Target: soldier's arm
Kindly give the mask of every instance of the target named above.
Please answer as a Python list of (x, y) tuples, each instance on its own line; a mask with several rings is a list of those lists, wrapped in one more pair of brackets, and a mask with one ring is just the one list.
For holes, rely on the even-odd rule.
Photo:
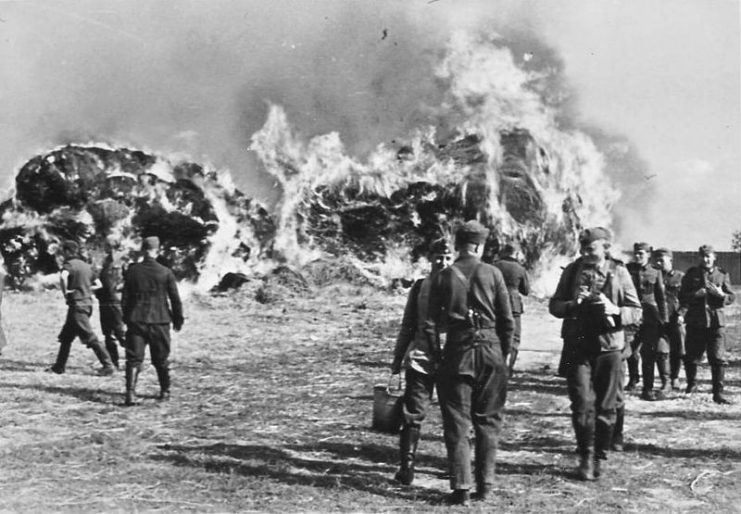
[(127, 276), (124, 280), (121, 297), (121, 304), (123, 320), (125, 324), (128, 324), (130, 320), (130, 310), (131, 312), (130, 299), (131, 295), (130, 290), (130, 284)]
[(417, 324), (417, 298), (422, 280), (417, 280), (410, 290), (405, 307), (399, 332), (397, 336), (394, 352), (394, 358), (391, 367), (392, 374), (400, 373), (401, 365), (409, 345), (414, 335)]
[(640, 323), (642, 316), (642, 307), (634, 284), (629, 272), (622, 266), (617, 266), (616, 272), (622, 291), (618, 307), (620, 308), (620, 318), (623, 326), (630, 325), (636, 325)]
[(68, 290), (67, 287), (69, 275), (69, 271), (67, 269), (63, 269), (60, 273), (60, 289), (62, 293), (66, 301), (67, 299)]
[(666, 290), (663, 278), (663, 274), (660, 270), (657, 274), (657, 280), (654, 287), (655, 288), (654, 292), (661, 322), (665, 324), (668, 323), (668, 314)]
[(572, 316), (576, 307), (576, 302), (571, 297), (570, 290), (571, 282), (570, 277), (572, 274), (572, 265), (569, 265), (562, 273), (555, 292), (549, 302), (549, 310), (550, 314), (558, 318), (564, 318)]
[(494, 302), (496, 321), (496, 331), (500, 341), (503, 355), (508, 355), (511, 349), (514, 330), (514, 319), (512, 314), (511, 303), (508, 290), (501, 273), (495, 269), (494, 278), (495, 291)]
[(174, 331), (179, 331), (182, 327), (184, 320), (182, 308), (182, 304), (180, 298), (175, 277), (171, 270), (168, 270), (167, 288), (170, 305), (172, 311), (173, 325)]
[(724, 299), (724, 305), (728, 305), (732, 304), (735, 300), (735, 295), (730, 285), (730, 279), (728, 274), (724, 273), (722, 282), (721, 287), (722, 292), (725, 294)]
[(523, 274), (522, 272), (521, 280), (519, 286), (519, 291), (522, 295), (527, 296), (530, 292), (530, 288), (529, 277), (527, 271), (523, 269)]
[(441, 277), (442, 273), (438, 273), (432, 281), (430, 288), (430, 294), (427, 312), (427, 316), (424, 322), (424, 333), (430, 349), (434, 362), (439, 362), (441, 352), (440, 343), (440, 324), (443, 309)]

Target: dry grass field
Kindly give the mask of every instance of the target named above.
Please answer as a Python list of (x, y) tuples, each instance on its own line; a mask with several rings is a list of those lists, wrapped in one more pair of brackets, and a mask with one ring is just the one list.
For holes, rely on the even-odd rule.
[[(439, 503), (447, 490), (445, 457), (438, 410), (433, 408), (420, 443), (418, 479), (413, 487), (400, 487), (391, 480), (396, 467), (396, 437), (371, 431), (372, 386), (387, 381), (387, 368), (406, 292), (389, 293), (361, 286), (335, 285), (289, 294), (286, 289), (262, 290), (257, 303), (253, 289), (220, 296), (190, 296), (186, 303), (187, 319), (184, 329), (173, 337), (173, 399), (160, 404), (154, 369), (145, 369), (138, 389), (144, 400), (138, 408), (123, 408), (123, 372), (109, 378), (96, 377), (94, 354), (76, 342), (65, 376), (44, 373), (56, 354), (56, 335), (65, 315), (58, 291), (6, 294), (2, 312), (10, 344), (0, 359), (0, 512), (327, 512), (449, 511)], [(498, 512), (736, 512), (741, 511), (741, 309), (732, 306), (728, 341), (732, 350), (727, 389), (738, 404), (723, 408), (711, 402), (708, 367), (700, 368), (701, 392), (690, 398), (681, 393), (663, 402), (643, 402), (634, 395), (629, 398), (626, 452), (611, 455), (604, 478), (594, 483), (578, 482), (573, 474), (576, 457), (564, 381), (553, 375), (559, 351), (558, 321), (548, 316), (543, 301), (527, 302), (521, 371), (511, 379), (506, 420), (499, 452), (497, 495), (487, 504), (459, 510)]]

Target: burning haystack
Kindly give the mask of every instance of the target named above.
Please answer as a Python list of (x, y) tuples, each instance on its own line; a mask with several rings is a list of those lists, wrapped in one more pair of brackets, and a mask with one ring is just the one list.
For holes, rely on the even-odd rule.
[(73, 239), (84, 244), (94, 263), (101, 260), (104, 242), (109, 235), (114, 235), (134, 254), (139, 237), (158, 235), (163, 243), (163, 260), (181, 279), (214, 281), (221, 273), (222, 265), (236, 272), (250, 268), (269, 251), (275, 229), (268, 211), (232, 187), (228, 177), (190, 162), (173, 162), (163, 157), (135, 150), (94, 145), (69, 145), (35, 157), (22, 166), (16, 176), (15, 196), (1, 205), (0, 250), (7, 263), (13, 284), (20, 288), (28, 278), (38, 273), (49, 273), (59, 270), (54, 254), (59, 241)]

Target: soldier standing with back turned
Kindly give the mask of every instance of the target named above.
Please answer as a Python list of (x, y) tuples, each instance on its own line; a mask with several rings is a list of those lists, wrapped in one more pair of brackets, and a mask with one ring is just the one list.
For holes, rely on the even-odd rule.
[(395, 476), (396, 480), (405, 485), (411, 485), (414, 479), (414, 462), (422, 424), (430, 404), (435, 384), (435, 374), (439, 361), (439, 347), (430, 348), (424, 330), (424, 326), (427, 316), (431, 283), (436, 275), (447, 266), (452, 258), (452, 252), (445, 240), (441, 239), (433, 243), (429, 257), (431, 264), (431, 273), (427, 278), (416, 280), (409, 293), (394, 353), (394, 358), (391, 368), (391, 374), (399, 374), (405, 367), (405, 389), (402, 406), (403, 418), (399, 444), (400, 454), (400, 468)]
[(118, 241), (110, 236), (106, 241), (106, 255), (99, 276), (101, 287), (95, 291), (99, 306), (100, 323), (104, 338), (106, 348), (115, 367), (119, 369), (119, 355), (117, 343), (125, 347), (125, 326), (123, 322), (123, 316), (121, 302), (121, 291), (123, 287), (123, 268), (122, 257)]
[(493, 264), (501, 271), (509, 292), (514, 320), (515, 323), (514, 328), (513, 340), (509, 355), (508, 368), (510, 376), (513, 374), (516, 361), (518, 355), (522, 329), (521, 320), (524, 310), (521, 295), (526, 296), (530, 294), (530, 286), (527, 272), (520, 262), (521, 251), (517, 247), (511, 244), (506, 244), (500, 253), (501, 258)]
[(501, 273), (497, 268), (480, 261), (489, 230), (476, 221), (468, 221), (456, 230), (455, 245), (459, 255), (454, 264), (439, 273), (432, 284), (426, 331), (431, 347), (437, 341), (442, 327), (447, 327), (447, 336), (438, 373), (438, 389), (450, 475), (451, 493), (447, 499), (448, 504), (468, 505), (473, 481), (470, 452), (469, 433), (472, 423), (475, 434), (475, 477), (477, 489), (475, 499), (486, 500), (494, 487), (496, 451), (506, 398), (507, 374), (506, 360), (511, 344), (514, 325), (508, 291)]
[(153, 366), (156, 370), (160, 387), (159, 400), (168, 400), (170, 396), (169, 356), (170, 352), (170, 322), (176, 332), (180, 330), (184, 321), (181, 303), (175, 277), (170, 269), (156, 262), (160, 247), (159, 237), (153, 236), (145, 238), (142, 244), (143, 260), (131, 266), (126, 275), (122, 297), (123, 317), (127, 326), (126, 343), (126, 385), (125, 406), (136, 405), (136, 385), (147, 345), (149, 346)]
[(704, 245), (699, 248), (700, 264), (689, 269), (683, 278), (680, 290), (680, 313), (684, 315), (687, 331), (686, 344), (685, 370), (687, 381), (686, 393), (690, 394), (696, 391), (696, 378), (697, 368), (706, 350), (711, 369), (713, 401), (720, 404), (728, 404), (733, 403), (723, 395), (725, 368), (725, 318), (724, 307), (733, 303), (736, 298), (730, 287), (730, 280), (727, 274), (715, 265), (716, 257), (714, 249), (708, 245)]

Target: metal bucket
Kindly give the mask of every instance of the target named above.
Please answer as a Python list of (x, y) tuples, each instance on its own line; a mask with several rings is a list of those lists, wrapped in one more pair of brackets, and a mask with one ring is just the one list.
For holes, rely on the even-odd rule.
[(374, 388), (374, 396), (372, 423), (372, 428), (378, 431), (391, 434), (396, 434), (399, 432), (402, 420), (402, 413), (403, 389), (391, 390), (388, 385), (376, 385)]

